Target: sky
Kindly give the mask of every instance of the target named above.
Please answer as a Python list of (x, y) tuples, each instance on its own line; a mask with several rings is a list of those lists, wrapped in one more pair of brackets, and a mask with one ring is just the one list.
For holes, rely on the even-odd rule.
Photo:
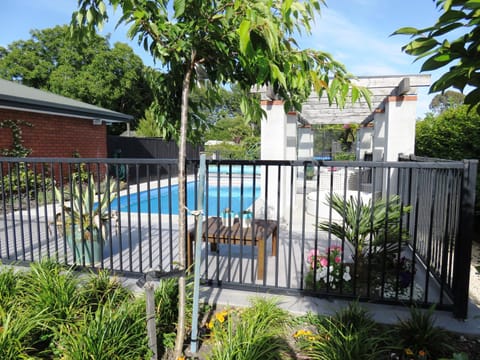
[[(402, 27), (409, 26), (420, 28), (433, 25), (439, 16), (434, 0), (326, 0), (326, 6), (321, 7), (321, 15), (316, 19), (311, 36), (298, 38), (300, 47), (320, 50), (328, 52), (338, 61), (344, 64), (349, 72), (356, 76), (403, 75), (420, 74), (421, 62), (413, 62), (414, 58), (402, 52), (401, 48), (410, 40), (407, 36), (389, 36), (396, 30)], [(78, 0), (2, 0), (2, 9), (0, 13), (0, 46), (6, 46), (16, 40), (26, 40), (30, 38), (30, 30), (47, 28), (69, 23), (72, 12), (76, 10)], [(101, 35), (110, 34), (111, 44), (119, 41), (128, 43), (143, 60), (146, 65), (154, 66), (152, 59), (140, 46), (126, 38), (126, 27), (115, 28), (115, 22), (113, 21), (105, 26)], [(420, 89), (416, 115), (421, 118), (428, 110), (428, 105), (434, 95), (428, 94), (428, 88)], [(432, 81), (437, 79), (441, 72), (432, 73)]]

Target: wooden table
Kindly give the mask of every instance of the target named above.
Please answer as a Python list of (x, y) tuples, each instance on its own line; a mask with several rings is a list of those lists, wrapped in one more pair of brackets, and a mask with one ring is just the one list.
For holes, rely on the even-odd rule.
[[(265, 241), (272, 235), (272, 256), (276, 256), (277, 251), (278, 231), (278, 222), (273, 220), (253, 219), (250, 227), (246, 228), (242, 228), (240, 222), (232, 222), (229, 224), (223, 224), (222, 219), (218, 217), (209, 217), (203, 224), (202, 230), (203, 234), (202, 239), (210, 244), (212, 251), (215, 251), (217, 244), (244, 245), (249, 245), (258, 246), (258, 266), (257, 279), (264, 279), (265, 249)], [(188, 230), (187, 249), (187, 267), (193, 263), (193, 244), (196, 234), (196, 228)]]

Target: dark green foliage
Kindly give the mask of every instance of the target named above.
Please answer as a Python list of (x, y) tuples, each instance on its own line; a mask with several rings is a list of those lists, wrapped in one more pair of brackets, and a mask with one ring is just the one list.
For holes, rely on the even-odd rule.
[[(85, 359), (86, 353), (95, 359), (148, 359), (151, 355), (147, 343), (145, 301), (144, 297), (134, 298), (130, 290), (126, 289), (116, 278), (110, 278), (106, 271), (101, 271), (98, 275), (94, 273), (85, 274), (80, 277), (72, 271), (50, 261), (44, 261), (40, 263), (33, 263), (27, 272), (15, 272), (10, 268), (4, 267), (0, 272), (0, 359), (29, 359), (34, 358), (61, 359)], [(173, 279), (162, 282), (156, 291), (157, 311), (157, 333), (161, 341), (175, 332), (175, 320), (177, 315), (178, 297), (178, 284)], [(159, 341), (159, 353), (163, 353), (165, 346)], [(189, 292), (189, 302), (191, 308), (191, 293)], [(192, 318), (190, 309), (187, 317)]]
[(433, 307), (427, 311), (413, 307), (410, 310), (410, 317), (403, 320), (399, 319), (390, 337), (396, 341), (394, 345), (398, 345), (400, 352), (407, 348), (411, 349), (415, 353), (421, 350), (425, 351), (430, 359), (437, 359), (441, 357), (446, 356), (453, 350), (451, 343), (451, 335), (443, 329), (435, 326), (434, 309)]
[(145, 318), (133, 316), (128, 306), (124, 304), (118, 307), (115, 303), (99, 307), (93, 314), (86, 313), (81, 320), (75, 322), (74, 324), (60, 328), (56, 345), (60, 355), (64, 358), (74, 360), (84, 360), (86, 355), (95, 360), (134, 359), (145, 359), (149, 357), (149, 352), (145, 327)]
[[(172, 278), (161, 281), (155, 291), (155, 297), (156, 313), (162, 315), (157, 317), (157, 335), (159, 338), (159, 345), (163, 351), (167, 348), (172, 348), (176, 332), (176, 324), (178, 313), (178, 283), (176, 279)], [(189, 330), (191, 326), (191, 318), (193, 303), (193, 282), (187, 281), (187, 285), (186, 289), (187, 295), (186, 310), (186, 326)]]
[(47, 260), (40, 263), (32, 263), (30, 270), (21, 278), (19, 294), (17, 305), (28, 310), (29, 313), (35, 314), (44, 313), (49, 315), (48, 321), (46, 320), (38, 324), (33, 331), (33, 340), (31, 346), (40, 349), (45, 349), (48, 355), (48, 349), (54, 337), (54, 329), (65, 322), (70, 322), (74, 320), (83, 304), (82, 299), (78, 291), (78, 281), (72, 272), (51, 261)]
[(252, 160), (259, 159), (260, 155), (260, 145), (258, 139), (253, 137), (245, 139), (243, 143), (239, 144), (223, 143), (218, 144), (209, 146), (206, 147), (206, 153), (209, 157), (214, 155), (220, 159), (248, 160)]
[[(467, 105), (452, 107), (447, 109), (437, 116), (431, 114), (421, 121), (417, 122), (416, 128), (415, 151), (416, 155), (421, 156), (452, 160), (473, 159), (479, 159), (480, 157), (480, 124), (480, 115), (474, 110), (469, 111)], [(476, 208), (477, 214), (480, 209), (480, 181), (477, 181), (476, 198)]]
[(453, 160), (472, 159), (476, 159), (480, 157), (480, 125), (480, 116), (474, 111), (468, 111), (468, 106), (464, 105), (445, 110), (438, 116), (428, 115), (424, 120), (417, 122), (416, 128), (415, 151), (415, 155)]
[[(126, 113), (139, 118), (150, 104), (152, 98), (152, 94), (145, 77), (145, 68), (141, 60), (128, 45), (121, 43), (115, 43), (112, 48), (106, 38), (96, 35), (89, 40), (76, 41), (71, 38), (68, 26), (57, 26), (53, 28), (38, 30), (31, 30), (31, 39), (14, 41), (5, 48), (0, 47), (0, 77), (9, 80), (21, 81), (22, 84), (48, 91), (112, 110)], [(122, 130), (118, 128), (116, 133)]]
[(11, 308), (7, 310), (0, 301), (0, 350), (1, 358), (6, 360), (33, 359), (30, 355), (35, 353), (35, 347), (36, 334), (38, 333), (37, 328), (51, 318), (45, 312), (33, 313), (19, 309)]
[(465, 97), (462, 93), (455, 91), (448, 90), (436, 95), (432, 100), (429, 107), (435, 114), (439, 114), (446, 110), (450, 108), (455, 108), (462, 105)]
[(31, 153), (31, 149), (26, 148), (23, 146), (23, 142), (22, 131), (21, 126), (32, 127), (31, 123), (25, 121), (15, 120), (4, 120), (0, 122), (0, 129), (10, 129), (12, 138), (12, 144), (10, 149), (0, 149), (0, 156), (11, 157), (27, 157)]
[(98, 274), (94, 274), (92, 273), (82, 285), (82, 294), (87, 305), (91, 307), (91, 311), (95, 312), (97, 308), (103, 305), (108, 304), (114, 307), (119, 306), (128, 300), (133, 300), (133, 294), (126, 288), (122, 285), (118, 278), (111, 277), (108, 271), (104, 270), (100, 270)]
[[(478, 1), (458, 0), (454, 1), (448, 0), (436, 0), (436, 6), (442, 11), (434, 25), (421, 29), (410, 27), (401, 28), (393, 34), (410, 35), (413, 39), (402, 49), (408, 54), (424, 62), (420, 71), (430, 71), (443, 68), (445, 73), (431, 85), (430, 92), (444, 91), (452, 87), (467, 92), (464, 102), (472, 107), (476, 106), (480, 101), (479, 76), (478, 71), (480, 67), (480, 48), (477, 43), (480, 36)], [(480, 107), (476, 107), (477, 112), (480, 112)]]
[(18, 289), (17, 284), (19, 280), (20, 275), (14, 272), (12, 268), (0, 268), (0, 304), (4, 307), (5, 311), (9, 309), (9, 305), (11, 301), (15, 300), (18, 293)]
[(332, 318), (332, 322), (339, 324), (349, 324), (353, 330), (360, 331), (363, 329), (372, 330), (375, 328), (375, 323), (372, 318), (371, 314), (364, 308), (360, 305), (358, 301), (351, 301), (347, 307), (340, 310), (336, 312)]
[[(41, 199), (43, 194), (46, 192), (51, 195), (52, 185), (52, 181), (50, 177), (43, 175), (41, 171), (34, 171), (26, 166), (25, 163), (17, 163), (12, 167), (7, 175), (5, 175), (1, 181), (2, 186), (5, 192), (5, 198), (8, 200), (23, 198), (24, 200), (27, 198), (31, 201), (35, 199)], [(0, 192), (0, 198), (3, 196)]]
[(400, 221), (402, 216), (411, 210), (411, 206), (404, 206), (397, 195), (393, 196), (389, 199), (379, 199), (374, 201), (370, 200), (366, 203), (357, 197), (351, 196), (347, 199), (335, 193), (327, 197), (327, 204), (343, 218), (341, 222), (333, 222), (325, 221), (319, 224), (319, 228), (325, 231), (329, 231), (340, 239), (348, 240), (356, 249), (356, 253), (360, 256), (364, 255), (371, 250), (370, 244), (376, 252), (383, 252), (382, 248), (386, 244), (389, 249), (395, 248), (399, 241), (399, 236), (403, 239), (406, 235), (400, 227)]
[(300, 336), (298, 339), (300, 348), (313, 360), (375, 360), (382, 359), (388, 351), (384, 345), (386, 340), (385, 335), (376, 331), (375, 324), (370, 315), (366, 310), (362, 309), (358, 303), (352, 302), (347, 308), (335, 313), (332, 317), (328, 317), (312, 315), (306, 317), (308, 324), (315, 326), (315, 332), (307, 336)]

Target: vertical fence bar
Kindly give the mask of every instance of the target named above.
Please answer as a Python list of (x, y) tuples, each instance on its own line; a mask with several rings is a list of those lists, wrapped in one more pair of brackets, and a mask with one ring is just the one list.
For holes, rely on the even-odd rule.
[[(292, 262), (292, 250), (293, 242), (292, 231), (293, 223), (292, 225), (293, 219), (293, 206), (290, 206), (288, 217), (288, 255), (287, 262), (286, 287), (289, 288), (291, 287)], [(290, 199), (289, 197), (290, 204), (294, 204), (294, 194), (296, 194), (296, 187), (294, 181), (295, 167), (291, 165), (290, 172)], [(279, 253), (279, 246), (277, 246), (277, 252), (276, 257)], [(302, 258), (304, 253), (301, 253)], [(277, 240), (279, 243), (280, 241), (278, 238)], [(303, 283), (303, 278), (301, 280)], [(255, 196), (254, 199), (255, 202)]]
[(157, 219), (159, 230), (157, 241), (158, 241), (158, 248), (159, 246), (158, 253), (159, 260), (158, 268), (163, 270), (163, 243), (162, 238), (163, 238), (162, 234), (163, 230), (162, 223), (162, 205), (161, 182), (160, 180), (162, 167), (158, 164), (156, 164), (156, 173), (157, 181), (156, 179), (157, 205), (158, 210), (157, 215)]
[(150, 168), (150, 164), (146, 165), (147, 192), (147, 218), (148, 240), (148, 265), (149, 269), (154, 268), (153, 261), (153, 254), (152, 233), (152, 219), (151, 215), (152, 211), (151, 206), (151, 200), (152, 194), (150, 182), (151, 181)]
[(454, 283), (453, 281), (454, 306), (453, 313), (456, 318), (467, 318), (468, 306), (470, 263), (474, 233), (474, 221), (475, 195), (478, 160), (464, 160), (464, 170), (462, 186), (459, 228), (458, 238), (455, 245)]
[[(5, 239), (9, 238), (8, 237), (8, 229), (6, 201), (5, 185), (3, 169), (4, 165), (4, 161), (0, 162), (0, 183), (2, 207), (3, 222)], [(3, 258), (2, 242), (0, 238), (0, 259)]]

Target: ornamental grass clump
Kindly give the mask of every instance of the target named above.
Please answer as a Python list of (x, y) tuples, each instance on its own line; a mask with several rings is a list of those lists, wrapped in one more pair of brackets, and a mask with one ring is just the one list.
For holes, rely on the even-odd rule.
[(61, 358), (75, 360), (85, 360), (87, 353), (89, 358), (99, 360), (124, 359), (145, 359), (151, 356), (148, 346), (147, 338), (145, 335), (145, 314), (142, 316), (134, 311), (126, 304), (119, 307), (113, 302), (110, 304), (106, 304), (98, 308), (93, 314), (89, 313), (85, 313), (82, 318), (74, 323), (60, 327), (57, 338), (56, 345), (57, 350)]
[(435, 320), (433, 315), (434, 307), (432, 307), (426, 311), (411, 306), (410, 313), (410, 317), (406, 319), (400, 319), (393, 329), (390, 337), (396, 341), (393, 347), (400, 356), (399, 359), (426, 359), (424, 360), (438, 359), (446, 356), (453, 351), (451, 336), (446, 330), (435, 326)]
[[(100, 271), (98, 275), (94, 273), (80, 274), (51, 261), (43, 261), (39, 263), (32, 263), (28, 271), (15, 271), (7, 266), (0, 270), (0, 359), (91, 359), (148, 359), (152, 355), (147, 342), (145, 297), (134, 297), (130, 290), (125, 289), (117, 278), (109, 276), (106, 271)], [(166, 334), (175, 333), (176, 306), (178, 302), (178, 288), (175, 281), (161, 281), (165, 285), (159, 287), (154, 294), (157, 300), (157, 335), (163, 340)], [(158, 353), (163, 354), (165, 347), (161, 340), (158, 345)]]
[(113, 304), (119, 306), (126, 301), (133, 299), (133, 293), (122, 285), (118, 278), (110, 276), (109, 272), (106, 270), (100, 270), (97, 274), (91, 273), (83, 283), (82, 281), (81, 293), (83, 300), (91, 312), (95, 312), (100, 305)]
[(349, 307), (341, 311), (330, 317), (310, 314), (306, 318), (307, 324), (315, 329), (314, 331), (306, 330), (297, 331), (294, 336), (298, 346), (301, 350), (309, 359), (316, 360), (376, 360), (384, 358), (387, 351), (384, 345), (386, 336), (376, 331), (375, 324), (371, 318), (367, 311), (363, 310), (358, 304), (352, 303)]
[(236, 311), (220, 312), (215, 315), (211, 324), (213, 335), (211, 339), (212, 343), (212, 350), (208, 357), (211, 360), (266, 360), (287, 359), (292, 358), (289, 351), (289, 347), (285, 339), (286, 327), (289, 320), (289, 316), (287, 312), (279, 308), (275, 300), (269, 299), (255, 299), (251, 301), (251, 306), (245, 309)]
[(1, 304), (6, 311), (10, 310), (11, 305), (17, 297), (19, 288), (18, 286), (20, 279), (21, 273), (14, 272), (13, 268), (6, 268), (0, 268), (0, 296)]

